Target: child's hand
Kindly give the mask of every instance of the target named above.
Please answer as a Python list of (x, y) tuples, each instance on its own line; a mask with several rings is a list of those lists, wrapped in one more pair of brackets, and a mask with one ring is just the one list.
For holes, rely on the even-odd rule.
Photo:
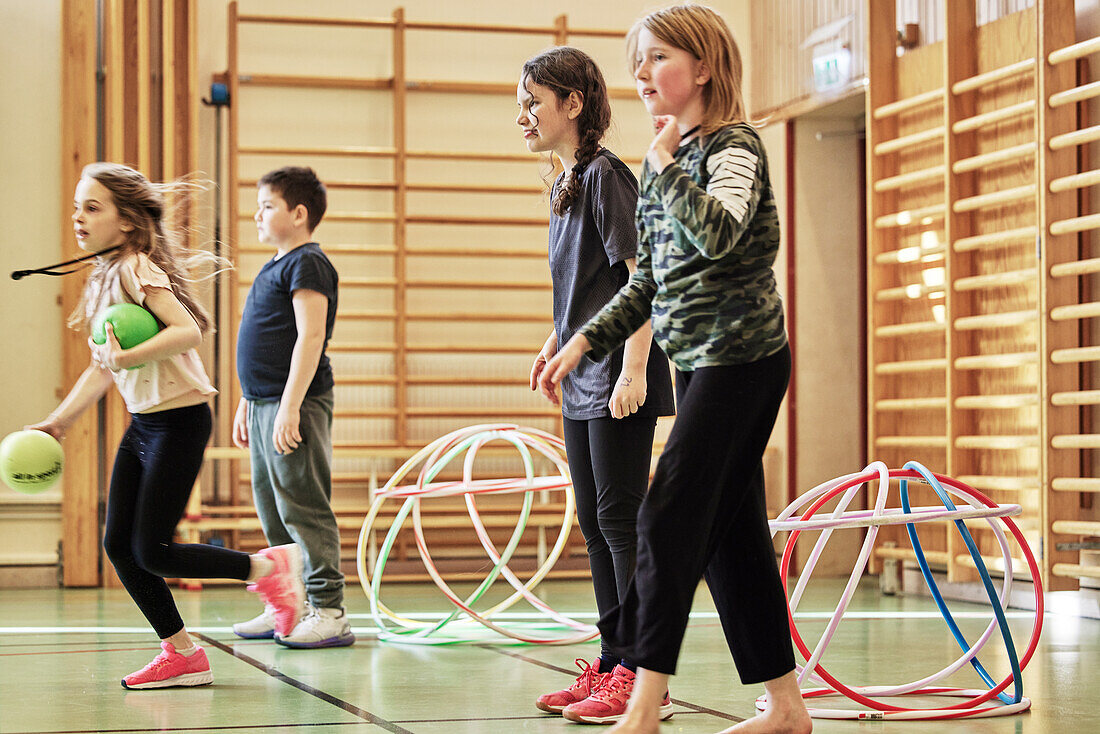
[(247, 401), (243, 397), (239, 402), (234, 418), (232, 433), (232, 440), (235, 445), (240, 448), (249, 448), (248, 411), (248, 406)]
[(590, 347), (588, 340), (581, 334), (575, 334), (557, 354), (549, 360), (539, 377), (538, 383), (540, 392), (555, 405), (561, 405), (557, 390), (563, 378), (578, 365), (580, 360)]
[(124, 364), (126, 358), (125, 354), (113, 332), (113, 325), (109, 322), (105, 322), (106, 341), (101, 345), (95, 343), (90, 336), (88, 342), (92, 353), (92, 357), (95, 362), (104, 368), (113, 371), (124, 369), (130, 365)]
[(637, 412), (640, 407), (644, 404), (647, 392), (647, 384), (645, 371), (635, 376), (624, 372), (620, 375), (608, 405), (614, 418), (620, 419)]
[(301, 434), (299, 429), (300, 419), (299, 409), (289, 407), (283, 402), (278, 409), (274, 423), (273, 438), (274, 446), (278, 454), (288, 454), (292, 452), (298, 447), (302, 440)]
[(52, 436), (59, 441), (63, 440), (70, 424), (52, 415), (41, 422), (31, 425), (24, 426), (22, 430), (38, 430), (46, 433)]

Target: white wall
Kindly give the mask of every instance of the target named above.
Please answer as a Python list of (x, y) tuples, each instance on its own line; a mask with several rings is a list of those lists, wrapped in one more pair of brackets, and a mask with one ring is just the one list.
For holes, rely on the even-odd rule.
[[(60, 6), (57, 2), (0, 2), (0, 96), (4, 108), (0, 118), (0, 219), (7, 229), (0, 250), (0, 303), (5, 345), (0, 354), (0, 437), (44, 417), (56, 404), (60, 381), (61, 336), (64, 321), (59, 304), (60, 279), (40, 276), (13, 282), (9, 272), (57, 262), (61, 257), (63, 236), (60, 170)], [(57, 489), (33, 499), (0, 486), (0, 564), (49, 562), (55, 558), (60, 525)]]

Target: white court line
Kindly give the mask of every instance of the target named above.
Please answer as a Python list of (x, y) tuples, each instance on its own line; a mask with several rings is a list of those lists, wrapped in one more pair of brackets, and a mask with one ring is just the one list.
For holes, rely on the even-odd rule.
[[(147, 627), (57, 626), (0, 627), (0, 635), (57, 634), (148, 634), (152, 631)], [(919, 619), (942, 619), (942, 615), (935, 611), (895, 612), (849, 612), (845, 614), (845, 619), (876, 620)], [(544, 621), (548, 618), (539, 613), (510, 612), (494, 615), (493, 619), (506, 620), (525, 620)], [(795, 614), (795, 619), (812, 620), (827, 620), (832, 618), (832, 612), (808, 612)], [(439, 613), (418, 613), (402, 615), (407, 618), (428, 621), (438, 621), (449, 615)], [(227, 634), (232, 632), (231, 627), (189, 627), (193, 631), (208, 634)], [(981, 612), (957, 612), (952, 615), (957, 619), (990, 619), (990, 614)], [(689, 617), (696, 620), (710, 620), (719, 618), (716, 612), (692, 612)], [(1035, 614), (1028, 612), (1006, 612), (1006, 617), (1012, 619), (1032, 619)], [(566, 613), (566, 616), (577, 619), (589, 618), (595, 619), (597, 615), (590, 612)], [(374, 634), (379, 631), (376, 627), (354, 627), (356, 634)], [(350, 619), (372, 619), (370, 614), (347, 614)], [(460, 616), (456, 621), (471, 621)]]

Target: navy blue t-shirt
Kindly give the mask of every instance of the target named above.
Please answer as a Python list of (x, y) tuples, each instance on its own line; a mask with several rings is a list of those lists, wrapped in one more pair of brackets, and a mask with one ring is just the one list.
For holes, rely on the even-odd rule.
[(288, 379), (293, 350), (298, 334), (292, 302), (293, 291), (301, 289), (316, 291), (326, 296), (328, 301), (324, 344), (316, 372), (306, 394), (314, 396), (331, 390), (334, 384), (332, 369), (325, 350), (332, 334), (337, 308), (338, 278), (337, 272), (317, 243), (308, 243), (292, 250), (280, 258), (268, 261), (258, 273), (248, 293), (239, 328), (237, 346), (237, 370), (244, 397), (250, 400), (280, 399)]

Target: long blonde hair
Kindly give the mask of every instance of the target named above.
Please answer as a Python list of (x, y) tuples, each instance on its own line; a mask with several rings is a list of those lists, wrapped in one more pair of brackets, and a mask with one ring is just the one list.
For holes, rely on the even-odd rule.
[[(135, 169), (117, 163), (99, 162), (85, 166), (81, 177), (96, 180), (109, 191), (120, 218), (132, 227), (119, 249), (101, 256), (88, 278), (80, 302), (68, 321), (69, 327), (87, 331), (91, 320), (109, 298), (121, 264), (130, 254), (144, 254), (167, 274), (174, 294), (194, 318), (201, 331), (206, 332), (213, 326), (210, 316), (194, 295), (191, 285), (227, 268), (227, 261), (207, 251), (187, 249), (184, 244), (184, 229), (169, 229), (164, 222), (171, 212), (182, 208), (194, 192), (204, 188), (200, 182), (183, 180), (167, 183), (153, 183)], [(201, 277), (193, 277), (192, 272), (203, 266), (211, 267), (211, 272)]]
[(743, 66), (740, 51), (727, 24), (720, 14), (708, 6), (696, 4), (682, 4), (655, 11), (637, 21), (627, 35), (628, 65), (633, 76), (639, 65), (637, 57), (638, 36), (643, 28), (662, 41), (690, 53), (705, 64), (710, 72), (710, 79), (703, 88), (704, 106), (701, 134), (708, 134), (726, 125), (744, 121), (747, 117), (743, 100), (742, 81)]

